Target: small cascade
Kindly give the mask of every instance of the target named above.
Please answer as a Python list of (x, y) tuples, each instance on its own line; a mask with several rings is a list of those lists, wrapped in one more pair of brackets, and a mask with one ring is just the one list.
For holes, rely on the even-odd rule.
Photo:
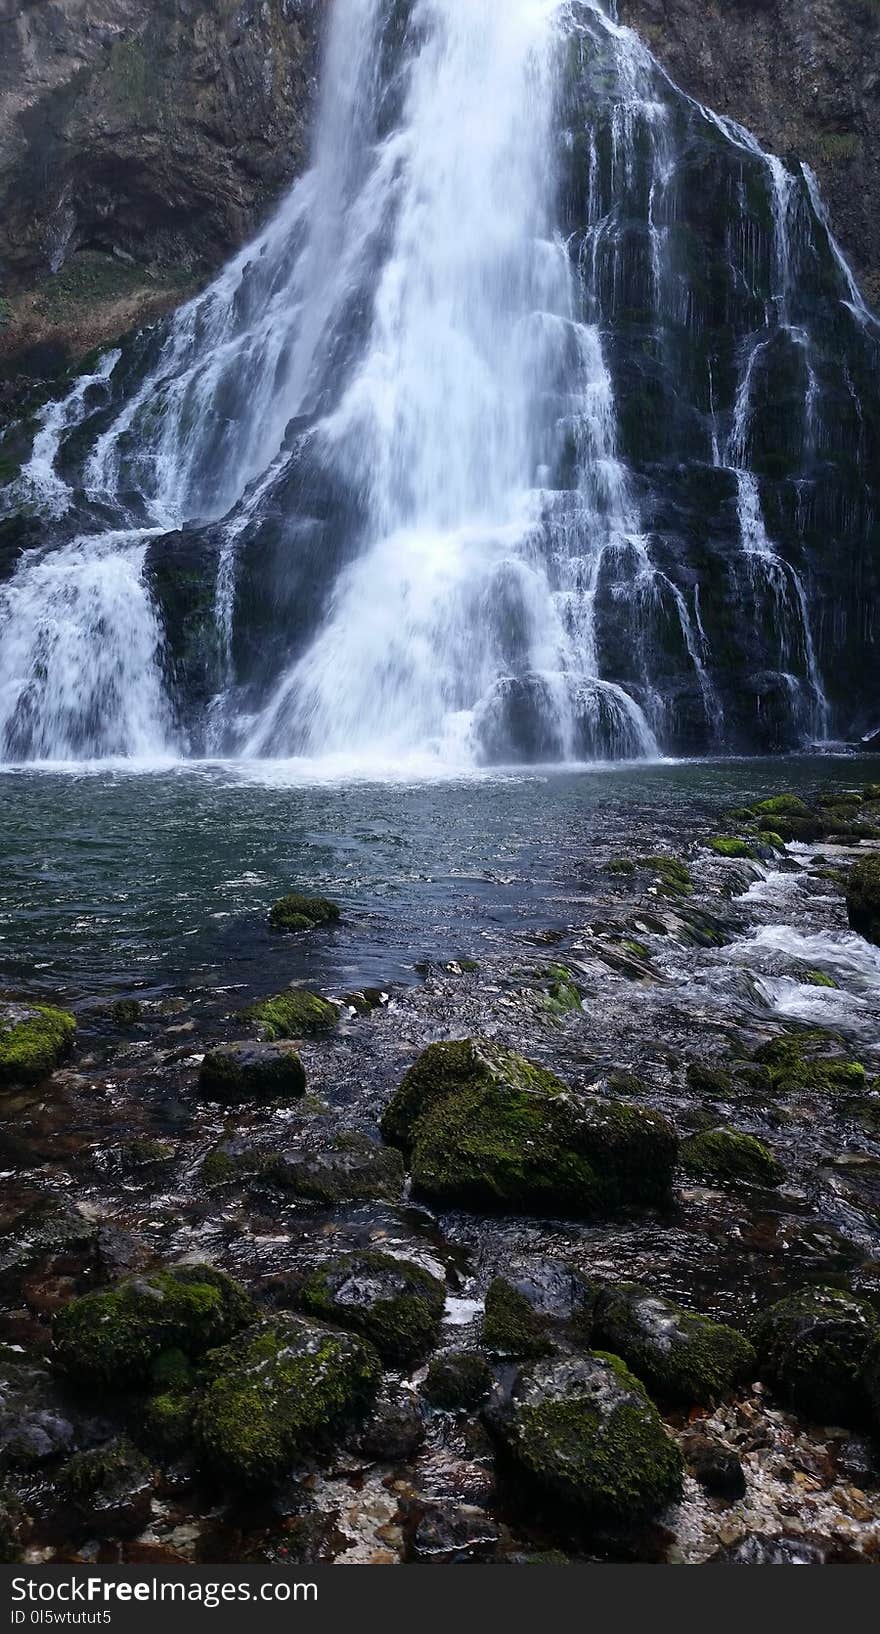
[(795, 748), (858, 725), (874, 637), (876, 394), (880, 333), (833, 235), (812, 173), (791, 170), (740, 127), (682, 94), (637, 36), (594, 0), (335, 0), (330, 8), (311, 164), (260, 235), (173, 318), (111, 353), (43, 416), (32, 454), (5, 507), (36, 507), (47, 528), (0, 591), (0, 751), (5, 759), (197, 753), (463, 764), (537, 763)]

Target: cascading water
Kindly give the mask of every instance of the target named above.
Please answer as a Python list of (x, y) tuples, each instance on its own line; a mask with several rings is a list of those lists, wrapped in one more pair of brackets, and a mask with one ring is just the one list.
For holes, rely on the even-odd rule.
[(634, 34), (589, 0), (337, 0), (331, 12), (312, 164), (261, 236), (166, 326), (122, 349), (49, 410), (7, 510), (25, 501), (46, 515), (50, 535), (0, 591), (0, 746), (13, 759), (169, 751), (509, 762), (652, 756), (659, 752), (790, 745), (829, 734), (835, 718), (822, 667), (849, 613), (814, 562), (825, 514), (865, 552), (874, 502), (844, 466), (853, 425), (865, 465), (877, 430), (867, 387), (877, 363), (877, 328), (830, 231), (812, 175), (790, 172), (744, 131), (681, 95)]

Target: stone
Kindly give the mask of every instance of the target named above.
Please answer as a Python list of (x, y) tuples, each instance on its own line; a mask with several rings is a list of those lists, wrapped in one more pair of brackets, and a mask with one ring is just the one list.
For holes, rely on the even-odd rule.
[(362, 1420), (374, 1399), (381, 1376), (381, 1364), (374, 1347), (361, 1338), (289, 1316), (279, 1316), (257, 1323), (205, 1359), (207, 1380), (195, 1411), (193, 1430), (196, 1446), (207, 1464), (221, 1480), (232, 1486), (269, 1486), (280, 1480), (305, 1456), (327, 1445), (334, 1435), (351, 1422)]
[(784, 1169), (765, 1145), (754, 1137), (729, 1128), (719, 1127), (695, 1134), (682, 1141), (680, 1149), (680, 1164), (687, 1173), (701, 1179), (722, 1184), (742, 1182), (776, 1188), (784, 1177)]
[(665, 1118), (644, 1108), (575, 1094), (551, 1072), (488, 1040), (465, 1040), (431, 1045), (408, 1072), (381, 1120), (384, 1138), (409, 1153), (414, 1186), (422, 1196), (443, 1206), (580, 1216), (595, 1215), (626, 1204), (663, 1205), (668, 1201), (677, 1147), (675, 1134)]
[(378, 1252), (360, 1251), (331, 1260), (309, 1273), (299, 1293), (300, 1305), (311, 1315), (364, 1334), (375, 1346), (386, 1365), (408, 1369), (431, 1349), (437, 1340), (445, 1304), (445, 1284), (417, 1264)]
[(76, 1020), (71, 1014), (56, 1007), (0, 1001), (0, 1086), (33, 1084), (47, 1078), (72, 1049), (76, 1031)]
[(865, 1301), (835, 1288), (821, 1286), (796, 1292), (774, 1305), (761, 1319), (756, 1336), (760, 1373), (785, 1402), (821, 1424), (862, 1425), (872, 1417), (872, 1408), (864, 1371), (880, 1330), (874, 1308)]
[(632, 1285), (606, 1287), (599, 1292), (595, 1312), (594, 1333), (597, 1343), (622, 1358), (649, 1390), (664, 1400), (688, 1405), (713, 1403), (754, 1372), (756, 1357), (751, 1342), (732, 1328), (686, 1310), (661, 1297)]
[(855, 863), (849, 873), (846, 886), (846, 903), (850, 928), (880, 947), (880, 851)]
[(393, 1203), (402, 1201), (405, 1185), (405, 1169), (402, 1157), (395, 1149), (381, 1146), (366, 1136), (356, 1132), (329, 1134), (322, 1130), (306, 1133), (300, 1145), (278, 1153), (267, 1166), (266, 1173), (277, 1184), (294, 1195), (330, 1206), (348, 1202), (384, 1201)]
[(657, 1515), (681, 1493), (682, 1457), (641, 1385), (619, 1358), (598, 1352), (580, 1357), (537, 1361), (519, 1373), (509, 1393), (500, 1395), (486, 1411), (487, 1423), (515, 1477), (543, 1499), (557, 1504), (582, 1527), (627, 1527)]
[(306, 1092), (306, 1075), (301, 1059), (295, 1048), (286, 1043), (258, 1043), (246, 1041), (220, 1045), (205, 1054), (199, 1073), (199, 1091), (206, 1099), (227, 1102), (237, 1102), (249, 1099), (297, 1099)]
[(325, 898), (311, 897), (291, 893), (277, 901), (270, 910), (269, 919), (270, 928), (277, 933), (290, 933), (313, 929), (321, 925), (335, 924), (342, 916), (338, 904)]
[(245, 1012), (244, 1019), (252, 1021), (259, 1027), (265, 1039), (271, 1042), (282, 1039), (316, 1036), (333, 1030), (339, 1022), (339, 1008), (314, 994), (302, 989), (289, 989), (284, 992), (258, 1002)]

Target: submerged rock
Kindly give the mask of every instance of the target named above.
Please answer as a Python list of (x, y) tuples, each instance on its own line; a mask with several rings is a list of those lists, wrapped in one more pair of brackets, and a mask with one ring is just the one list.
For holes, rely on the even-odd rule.
[(547, 1322), (535, 1309), (527, 1294), (504, 1277), (497, 1277), (492, 1281), (486, 1294), (483, 1330), (483, 1341), (489, 1349), (501, 1355), (522, 1358), (534, 1358), (550, 1354), (554, 1348), (547, 1330)]
[(342, 915), (338, 904), (328, 899), (317, 897), (311, 897), (290, 893), (275, 903), (269, 913), (269, 926), (274, 932), (287, 933), (313, 929), (320, 925), (337, 923)]
[(416, 1395), (400, 1385), (386, 1380), (382, 1387), (360, 1435), (360, 1448), (367, 1457), (390, 1463), (404, 1462), (416, 1452), (425, 1439), (425, 1425)]
[(661, 1205), (668, 1200), (677, 1147), (675, 1134), (664, 1118), (646, 1109), (577, 1095), (552, 1073), (488, 1040), (465, 1040), (431, 1045), (411, 1068), (386, 1110), (382, 1123), (383, 1136), (409, 1153), (414, 1184), (422, 1195), (443, 1205), (586, 1216), (631, 1203)]
[(754, 1137), (729, 1128), (719, 1127), (692, 1135), (681, 1143), (680, 1162), (685, 1171), (699, 1178), (724, 1184), (738, 1181), (770, 1187), (777, 1187), (784, 1177), (784, 1169), (765, 1145)]
[(145, 1384), (157, 1359), (166, 1351), (179, 1350), (192, 1358), (223, 1342), (254, 1319), (255, 1309), (247, 1293), (224, 1273), (204, 1265), (186, 1265), (132, 1278), (105, 1292), (90, 1293), (69, 1302), (58, 1312), (54, 1324), (55, 1358), (60, 1368), (79, 1383), (124, 1391)]
[(270, 1485), (285, 1476), (300, 1459), (323, 1445), (350, 1422), (364, 1417), (376, 1393), (381, 1375), (380, 1359), (371, 1344), (353, 1335), (334, 1331), (287, 1315), (263, 1321), (208, 1356), (205, 1363), (208, 1380), (197, 1406), (193, 1426), (197, 1447), (213, 1471), (229, 1484)]
[(863, 1424), (872, 1416), (873, 1404), (867, 1381), (880, 1327), (874, 1308), (863, 1300), (832, 1287), (807, 1288), (777, 1303), (763, 1316), (756, 1337), (761, 1377), (767, 1380), (785, 1401), (822, 1424)]
[(520, 1372), (510, 1392), (491, 1404), (485, 1417), (513, 1473), (541, 1496), (561, 1506), (578, 1524), (612, 1527), (637, 1523), (655, 1515), (681, 1492), (682, 1457), (640, 1383), (618, 1357), (593, 1352), (583, 1357), (537, 1362)]
[(855, 863), (847, 878), (846, 895), (848, 919), (852, 929), (880, 947), (880, 852)]
[(733, 1329), (686, 1310), (641, 1288), (624, 1286), (602, 1289), (597, 1300), (594, 1333), (599, 1343), (622, 1358), (649, 1390), (668, 1400), (686, 1404), (711, 1404), (750, 1374), (755, 1365), (755, 1352), (749, 1340)]
[(55, 1007), (0, 1001), (0, 1086), (36, 1083), (49, 1076), (54, 1069), (71, 1051), (76, 1031), (76, 1020), (71, 1014)]
[(839, 1041), (819, 1032), (808, 1030), (798, 1034), (786, 1034), (760, 1047), (755, 1056), (755, 1061), (768, 1070), (770, 1090), (777, 1095), (811, 1093), (823, 1095), (846, 1091), (853, 1092), (865, 1087), (866, 1077), (864, 1066), (841, 1055)]
[(299, 1055), (292, 1046), (282, 1043), (258, 1043), (247, 1041), (220, 1045), (206, 1054), (201, 1065), (199, 1076), (199, 1089), (206, 1099), (234, 1102), (254, 1097), (263, 1099), (300, 1098), (306, 1091), (306, 1074)]
[(445, 1284), (418, 1265), (377, 1252), (355, 1252), (329, 1262), (311, 1273), (300, 1291), (300, 1303), (312, 1315), (359, 1332), (371, 1340), (388, 1366), (408, 1368), (426, 1354), (437, 1341), (445, 1303)]
[(254, 1022), (268, 1041), (312, 1036), (330, 1031), (338, 1024), (339, 1010), (335, 1005), (306, 990), (291, 989), (255, 1003), (244, 1015), (244, 1019)]

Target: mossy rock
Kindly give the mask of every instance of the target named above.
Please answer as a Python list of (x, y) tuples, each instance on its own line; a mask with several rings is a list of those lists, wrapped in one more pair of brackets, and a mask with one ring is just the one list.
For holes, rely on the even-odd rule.
[(722, 1184), (740, 1182), (771, 1187), (778, 1186), (784, 1177), (784, 1169), (764, 1144), (754, 1137), (729, 1128), (718, 1127), (690, 1136), (680, 1144), (680, 1163), (686, 1172), (697, 1177)]
[(609, 860), (605, 865), (605, 871), (613, 875), (624, 876), (632, 876), (636, 874), (637, 868), (634, 860), (624, 857), (616, 857)]
[(254, 1319), (255, 1309), (247, 1293), (226, 1274), (205, 1265), (177, 1267), (131, 1278), (104, 1292), (89, 1293), (71, 1301), (58, 1312), (54, 1322), (55, 1358), (59, 1366), (78, 1383), (123, 1391), (140, 1387), (150, 1378), (155, 1363), (164, 1351), (177, 1350), (192, 1358), (223, 1342)]
[(777, 1095), (800, 1094), (807, 1093), (820, 1095), (857, 1092), (866, 1086), (866, 1074), (862, 1063), (823, 1053), (830, 1046), (835, 1049), (837, 1042), (813, 1031), (800, 1034), (786, 1034), (761, 1046), (755, 1054), (754, 1060), (768, 1071), (770, 1090)]
[(722, 858), (747, 860), (756, 858), (758, 854), (756, 847), (748, 842), (737, 838), (716, 836), (709, 839), (707, 843), (709, 849)]
[(334, 924), (339, 921), (342, 913), (338, 904), (326, 898), (305, 896), (290, 892), (273, 905), (269, 914), (269, 923), (272, 930), (278, 933), (289, 933), (313, 929), (320, 925)]
[(100, 1447), (75, 1454), (61, 1469), (58, 1476), (58, 1487), (65, 1498), (86, 1524), (103, 1538), (134, 1536), (144, 1528), (150, 1518), (153, 1474), (149, 1461), (126, 1437), (121, 1437)]
[(865, 1301), (830, 1286), (804, 1289), (775, 1304), (762, 1318), (755, 1336), (761, 1375), (786, 1402), (819, 1423), (865, 1425), (873, 1414), (865, 1380), (865, 1365), (880, 1332), (876, 1311)]
[(139, 1001), (132, 999), (123, 999), (115, 1002), (110, 1009), (110, 1015), (115, 1024), (122, 1029), (127, 1029), (136, 1025), (140, 1022), (143, 1016), (143, 1007)]
[(291, 989), (253, 1004), (244, 1014), (244, 1018), (256, 1024), (267, 1041), (315, 1036), (331, 1031), (338, 1025), (339, 1013), (337, 1006), (306, 990)]
[(474, 1351), (455, 1351), (439, 1356), (432, 1361), (423, 1388), (423, 1395), (432, 1406), (448, 1411), (476, 1409), (487, 1399), (492, 1386), (492, 1372), (485, 1357)]
[(284, 1043), (257, 1043), (247, 1041), (221, 1045), (207, 1052), (203, 1059), (199, 1073), (199, 1091), (206, 1099), (224, 1102), (240, 1102), (252, 1098), (263, 1100), (292, 1100), (300, 1098), (306, 1092), (306, 1074), (300, 1056), (291, 1045)]
[(759, 817), (811, 818), (813, 814), (810, 807), (800, 797), (789, 794), (782, 794), (757, 802), (750, 810)]
[(688, 1065), (686, 1076), (688, 1085), (695, 1093), (724, 1098), (728, 1098), (736, 1092), (736, 1080), (734, 1074), (728, 1069), (713, 1063), (694, 1061)]
[(401, 1202), (405, 1188), (405, 1167), (401, 1154), (393, 1148), (382, 1146), (359, 1132), (344, 1132), (330, 1136), (322, 1132), (307, 1137), (300, 1146), (277, 1154), (267, 1165), (266, 1173), (275, 1183), (296, 1196), (329, 1206), (338, 1204), (374, 1201)]
[(36, 1084), (48, 1076), (71, 1051), (76, 1033), (76, 1021), (72, 1015), (54, 1007), (0, 1001), (0, 1086)]
[(508, 1397), (489, 1406), (486, 1420), (519, 1486), (531, 1489), (541, 1500), (557, 1505), (581, 1527), (628, 1527), (654, 1517), (681, 1493), (683, 1466), (680, 1451), (666, 1431), (642, 1385), (619, 1358), (599, 1351), (581, 1357), (539, 1361), (520, 1372)]
[(880, 852), (854, 863), (848, 877), (846, 888), (846, 900), (849, 923), (852, 929), (876, 945), (880, 946)]
[(171, 1455), (184, 1451), (191, 1443), (195, 1398), (192, 1393), (167, 1390), (148, 1398), (143, 1407), (143, 1432), (160, 1454)]
[(495, 1277), (487, 1290), (484, 1309), (483, 1340), (488, 1349), (501, 1355), (525, 1359), (542, 1357), (551, 1354), (554, 1348), (547, 1331), (547, 1325), (522, 1291), (514, 1287), (505, 1277)]
[(446, 1285), (417, 1264), (377, 1252), (363, 1251), (340, 1256), (312, 1271), (300, 1290), (300, 1304), (309, 1314), (345, 1328), (354, 1329), (370, 1340), (388, 1366), (410, 1368), (436, 1344), (445, 1307)]
[(205, 1363), (207, 1381), (197, 1404), (192, 1430), (198, 1450), (217, 1476), (232, 1486), (269, 1486), (289, 1475), (293, 1466), (348, 1424), (366, 1415), (381, 1381), (381, 1363), (373, 1345), (358, 1337), (285, 1316), (261, 1322), (208, 1356)]
[(621, 1357), (651, 1392), (668, 1401), (687, 1405), (713, 1403), (752, 1373), (756, 1362), (755, 1351), (748, 1339), (733, 1329), (690, 1312), (641, 1288), (625, 1286), (607, 1288), (599, 1292), (595, 1315), (595, 1336), (601, 1345)]
[(671, 855), (656, 855), (638, 858), (639, 866), (651, 872), (656, 878), (666, 892), (673, 895), (691, 895), (693, 888), (692, 876), (687, 865)]
[(407, 1074), (386, 1111), (381, 1127), (385, 1138), (409, 1151), (414, 1185), (420, 1194), (442, 1205), (517, 1212), (543, 1211), (556, 1215), (589, 1216), (628, 1204), (661, 1205), (668, 1201), (677, 1148), (675, 1135), (665, 1118), (643, 1108), (575, 1095), (554, 1074), (488, 1040), (466, 1040), (430, 1046)]

